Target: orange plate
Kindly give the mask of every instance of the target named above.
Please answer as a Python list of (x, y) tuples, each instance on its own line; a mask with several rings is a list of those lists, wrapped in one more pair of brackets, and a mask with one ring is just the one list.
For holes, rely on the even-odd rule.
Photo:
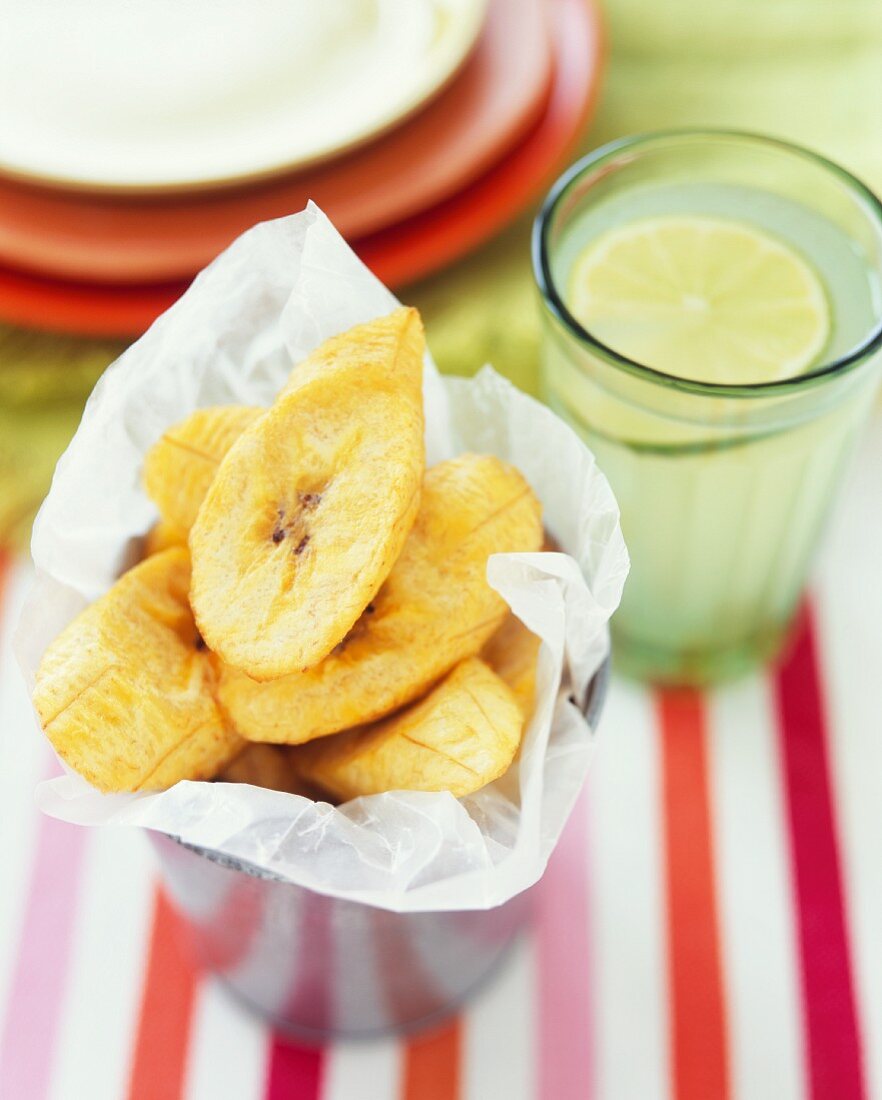
[[(540, 119), (513, 152), (465, 190), (403, 223), (354, 242), (356, 251), (382, 280), (393, 287), (440, 269), (493, 235), (540, 195), (580, 137), (594, 104), (599, 84), (602, 52), (599, 16), (592, 0), (549, 0), (554, 69), (550, 93)], [(88, 335), (131, 336), (139, 334), (184, 291), (187, 281), (145, 286), (107, 286), (69, 282), (22, 273), (11, 268), (0, 268), (0, 319), (37, 328)]]
[(491, 0), (486, 25), (471, 58), (448, 90), (410, 122), (358, 151), (308, 171), (242, 189), (169, 197), (124, 197), (40, 188), (32, 183), (0, 179), (0, 262), (37, 273), (72, 280), (138, 284), (191, 277), (250, 225), (299, 210), (314, 198), (347, 239), (362, 238), (432, 207), (486, 172), (534, 126), (544, 107), (551, 79), (552, 59), (545, 0)]

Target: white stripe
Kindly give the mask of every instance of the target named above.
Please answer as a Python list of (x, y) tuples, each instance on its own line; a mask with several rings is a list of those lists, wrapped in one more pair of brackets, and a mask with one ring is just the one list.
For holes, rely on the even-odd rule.
[(465, 1100), (491, 1100), (494, 1096), (511, 1100), (533, 1100), (536, 1094), (535, 1005), (537, 996), (534, 946), (531, 936), (522, 936), (512, 953), (505, 961), (504, 968), (468, 1007), (464, 1015), (464, 1054), (462, 1068), (462, 1094)]
[(634, 686), (614, 679), (602, 718), (597, 756), (589, 777), (589, 796), (592, 881), (592, 954), (595, 987), (593, 999), (596, 1010), (597, 1100), (663, 1100), (669, 1096), (666, 925), (662, 870), (662, 825), (659, 747), (650, 695)]
[(818, 633), (827, 699), (831, 774), (840, 846), (856, 990), (869, 1096), (882, 1096), (882, 860), (879, 853), (882, 834), (882, 577), (879, 560), (882, 543), (882, 426), (877, 415), (855, 466), (823, 559), (818, 595), (819, 625)]
[(329, 1048), (325, 1063), (322, 1086), (322, 1100), (356, 1100), (363, 1098), (373, 1100), (398, 1100), (402, 1073), (402, 1045), (400, 1040), (389, 1038), (360, 1042), (336, 1042)]
[(88, 1096), (89, 1100), (116, 1100), (125, 1095), (138, 1019), (150, 927), (153, 868), (145, 837), (129, 829), (96, 828), (90, 832), (74, 931), (70, 976), (65, 992), (50, 1095), (59, 1100)]
[(0, 847), (2, 854), (0, 861), (0, 1031), (3, 1027), (9, 984), (15, 964), (36, 839), (38, 817), (34, 802), (34, 789), (51, 755), (37, 728), (22, 676), (12, 654), (11, 645), (12, 635), (31, 576), (30, 567), (14, 567), (7, 581), (6, 593), (0, 613)]
[(196, 999), (183, 1094), (186, 1100), (218, 1100), (228, 1097), (238, 1100), (260, 1100), (264, 1092), (268, 1050), (268, 1029), (258, 1018), (236, 1003), (217, 980), (206, 980), (199, 983)]
[(730, 1039), (731, 1073), (734, 1100), (799, 1100), (807, 1095), (801, 1041), (797, 949), (776, 734), (769, 684), (763, 677), (755, 677), (709, 696), (709, 763), (713, 835)]

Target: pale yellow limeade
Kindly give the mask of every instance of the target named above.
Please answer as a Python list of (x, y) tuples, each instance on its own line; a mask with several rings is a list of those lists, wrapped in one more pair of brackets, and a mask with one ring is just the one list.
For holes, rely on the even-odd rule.
[(746, 192), (740, 206), (737, 188), (707, 186), (660, 189), (655, 203), (606, 207), (602, 227), (592, 210), (569, 226), (559, 246), (557, 285), (569, 312), (593, 339), (628, 360), (660, 372), (655, 380), (624, 368), (611, 371), (587, 341), (577, 351), (552, 327), (545, 346), (545, 398), (581, 430), (617, 495), (633, 568), (615, 624), (617, 658), (626, 670), (664, 680), (699, 682), (736, 672), (778, 647), (803, 583), (807, 561), (873, 389), (860, 378), (843, 378), (826, 399), (812, 389), (804, 401), (770, 387), (759, 402), (724, 390), (696, 392), (693, 382), (735, 387), (780, 383), (805, 376), (858, 344), (878, 314), (878, 291), (866, 262), (839, 228), (791, 199)]

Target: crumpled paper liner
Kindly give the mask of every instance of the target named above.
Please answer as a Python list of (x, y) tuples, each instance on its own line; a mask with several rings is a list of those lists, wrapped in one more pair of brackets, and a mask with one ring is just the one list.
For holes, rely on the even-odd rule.
[[(428, 465), (467, 450), (495, 454), (521, 469), (542, 501), (546, 526), (568, 553), (496, 554), (488, 561), (488, 580), (532, 631), (541, 636), (536, 705), (518, 762), (502, 780), (460, 801), (448, 793), (392, 792), (356, 800), (340, 808), (243, 784), (182, 782), (162, 793), (104, 795), (73, 773), (40, 784), (36, 795), (41, 809), (60, 819), (86, 825), (147, 826), (319, 892), (399, 911), (474, 909), (496, 906), (539, 880), (582, 784), (592, 753), (593, 734), (578, 707), (609, 650), (607, 621), (618, 604), (629, 565), (613, 494), (586, 447), (556, 416), (486, 367), (473, 380), (441, 379), (427, 355), (425, 374), (426, 441)], [(104, 375), (88, 402), (80, 428), (61, 461), (35, 526), (32, 549), (37, 575), (20, 623), (16, 649), (30, 688), (46, 645), (79, 610), (109, 587), (157, 516), (139, 484), (143, 455), (166, 428), (200, 406), (227, 403), (269, 404), (295, 364), (327, 337), (393, 309), (397, 300), (367, 271), (316, 205), (304, 212), (250, 229), (198, 276), (191, 287)]]

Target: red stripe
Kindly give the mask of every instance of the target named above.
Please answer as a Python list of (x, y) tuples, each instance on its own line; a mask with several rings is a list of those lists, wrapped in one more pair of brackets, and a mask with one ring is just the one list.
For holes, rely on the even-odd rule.
[(128, 1100), (178, 1100), (182, 1096), (197, 979), (196, 970), (180, 939), (177, 917), (163, 892), (156, 890), (149, 952), (129, 1088)]
[(448, 1024), (434, 1031), (416, 1037), (409, 1041), (405, 1049), (404, 1058), (402, 1100), (457, 1100), (460, 1094), (460, 1071), (462, 1042), (460, 1017), (454, 1017)]
[(816, 1100), (861, 1100), (865, 1097), (861, 1048), (849, 953), (844, 900), (825, 733), (825, 709), (811, 614), (806, 610), (792, 650), (775, 677), (779, 720), (780, 746), (786, 792), (801, 961), (801, 975), (811, 1095)]
[(265, 1094), (265, 1100), (318, 1100), (321, 1090), (323, 1071), (323, 1053), (321, 1049), (296, 1045), (278, 1035), (274, 1035), (271, 1045)]
[(725, 1100), (729, 1095), (728, 1058), (722, 970), (712, 848), (704, 708), (700, 693), (688, 690), (666, 690), (659, 693), (657, 703), (661, 729), (663, 801), (665, 826), (669, 957), (671, 996), (672, 1065), (675, 1100)]

